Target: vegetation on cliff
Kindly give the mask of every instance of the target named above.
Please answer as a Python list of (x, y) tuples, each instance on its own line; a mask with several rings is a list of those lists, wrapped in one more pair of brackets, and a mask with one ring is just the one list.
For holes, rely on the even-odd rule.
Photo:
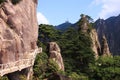
[[(58, 67), (54, 67), (53, 66), (52, 71), (49, 71), (45, 66), (40, 68), (36, 67), (36, 69), (38, 69), (36, 72), (38, 72), (39, 69), (40, 74), (36, 77), (40, 77), (41, 74), (42, 78), (49, 78), (50, 74), (54, 73), (55, 72), (68, 76), (73, 80), (81, 80), (79, 79), (86, 80), (115, 80), (119, 79), (120, 74), (119, 73), (120, 69), (119, 66), (120, 58), (119, 56), (111, 57), (101, 57), (96, 60), (95, 61), (94, 54), (94, 53), (91, 48), (91, 43), (90, 32), (93, 27), (92, 28), (93, 23), (88, 23), (91, 22), (92, 22), (92, 20), (91, 18), (87, 16), (87, 19), (85, 19), (81, 18), (77, 23), (78, 24), (78, 28), (76, 31), (76, 28), (72, 27), (63, 32), (61, 32), (55, 29), (54, 26), (50, 25), (39, 25), (39, 36), (38, 45), (43, 47), (43, 49), (44, 53), (40, 55), (43, 55), (49, 57), (48, 51), (47, 46), (46, 48), (48, 42), (55, 41), (59, 44), (63, 58), (65, 66), (65, 70), (66, 71), (62, 72), (56, 69)], [(42, 61), (40, 62), (47, 63), (48, 63), (48, 58), (42, 58), (43, 57), (37, 59)], [(83, 25), (86, 21), (88, 27), (84, 28), (83, 29)], [(46, 72), (40, 73), (41, 70)], [(82, 29), (86, 30), (85, 33)], [(55, 65), (57, 64), (55, 63), (54, 63)], [(46, 61), (44, 60), (46, 59)], [(39, 66), (41, 66), (40, 64)], [(45, 73), (47, 72), (47, 74)], [(43, 75), (45, 76), (42, 76)]]
[[(94, 53), (91, 48), (91, 44), (90, 32), (93, 27), (92, 28), (93, 23), (90, 23), (92, 19), (88, 16), (86, 17), (88, 18), (82, 17), (84, 15), (81, 15), (81, 19), (77, 22), (78, 27), (77, 29), (73, 27), (68, 28), (66, 31), (62, 32), (58, 30), (56, 30), (54, 26), (50, 25), (45, 25), (43, 24), (39, 25), (39, 31), (38, 42), (38, 46), (43, 48), (43, 53), (39, 54), (38, 55), (35, 61), (34, 69), (34, 73), (33, 80), (41, 80), (46, 79), (50, 80), (59, 80), (52, 76), (52, 79), (51, 79), (51, 75), (55, 74), (56, 73), (64, 75), (69, 77), (73, 80), (119, 80), (120, 78), (120, 57), (118, 56), (108, 57), (106, 56), (102, 57), (102, 56), (95, 60), (94, 55)], [(50, 59), (49, 58), (48, 49), (47, 45), (49, 44), (47, 43), (52, 41), (54, 41), (58, 43), (61, 49), (61, 51), (63, 58), (65, 66), (65, 71), (62, 71), (58, 70), (58, 66), (57, 63)], [(9, 80), (5, 77), (2, 77), (0, 80)], [(86, 26), (85, 29), (83, 26)], [(86, 24), (84, 25), (84, 23), (88, 23)]]
[[(79, 79), (84, 77), (85, 79), (88, 78), (85, 73), (87, 72), (90, 62), (92, 64), (94, 61), (94, 56), (93, 52), (91, 48), (91, 40), (89, 36), (89, 32), (84, 34), (80, 29), (79, 31), (73, 28), (70, 28), (68, 29), (63, 33), (55, 29), (54, 26), (50, 25), (43, 25), (43, 24), (39, 26), (39, 36), (38, 45), (43, 47), (44, 55), (45, 53), (48, 57), (49, 55), (47, 51), (47, 47), (46, 47), (48, 42), (52, 41), (56, 41), (59, 45), (61, 47), (61, 51), (65, 65), (65, 72), (64, 72), (66, 75), (71, 77), (72, 78), (77, 78), (74, 76), (79, 76)], [(49, 59), (44, 58), (42, 62), (44, 62), (44, 59), (48, 60)], [(81, 18), (80, 20), (77, 22), (81, 22)], [(44, 70), (46, 70), (45, 68)]]

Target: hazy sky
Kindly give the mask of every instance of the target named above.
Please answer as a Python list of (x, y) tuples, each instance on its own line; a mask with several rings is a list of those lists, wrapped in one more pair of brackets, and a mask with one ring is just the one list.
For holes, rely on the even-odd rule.
[(60, 24), (68, 20), (69, 21), (72, 23), (76, 22), (80, 17), (80, 14), (86, 14), (90, 16), (94, 19), (96, 19), (100, 17), (100, 18), (104, 18), (105, 19), (111, 16), (115, 16), (119, 14), (120, 14), (120, 0), (39, 0), (38, 2), (37, 15), (39, 25), (40, 23), (56, 25)]

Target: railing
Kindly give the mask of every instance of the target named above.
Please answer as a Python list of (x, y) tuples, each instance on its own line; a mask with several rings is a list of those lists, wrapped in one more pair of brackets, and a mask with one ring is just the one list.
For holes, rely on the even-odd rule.
[(3, 75), (17, 71), (21, 71), (21, 70), (29, 67), (34, 65), (35, 58), (37, 54), (37, 53), (41, 53), (42, 52), (42, 48), (38, 48), (40, 49), (36, 49), (32, 52), (27, 54), (31, 56), (29, 59), (29, 57), (24, 59), (24, 58), (17, 61), (4, 64), (0, 64), (0, 76), (4, 76)]

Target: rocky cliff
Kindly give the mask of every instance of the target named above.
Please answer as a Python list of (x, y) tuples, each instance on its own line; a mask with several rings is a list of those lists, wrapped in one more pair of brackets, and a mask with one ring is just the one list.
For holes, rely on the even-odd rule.
[(101, 47), (98, 39), (98, 35), (95, 29), (92, 29), (90, 33), (90, 36), (92, 40), (92, 44), (91, 47), (95, 54), (95, 58), (98, 58), (99, 54), (100, 56), (101, 51)]
[(23, 53), (29, 52), (37, 47), (36, 43), (38, 35), (38, 29), (36, 15), (36, 8), (37, 4), (35, 0), (22, 0), (18, 3), (14, 5), (15, 4), (12, 4), (11, 0), (6, 0), (6, 2), (2, 3), (0, 6), (0, 58), (1, 56), (0, 61), (0, 63), (6, 63), (15, 61), (21, 59), (19, 58), (23, 58), (19, 56), (25, 54)]
[(104, 34), (102, 38), (101, 49), (101, 55), (104, 56), (110, 56), (111, 55), (109, 49), (109, 47), (105, 36)]
[(98, 19), (95, 23), (95, 27), (97, 31), (99, 37), (100, 43), (102, 40), (102, 36), (104, 33), (107, 40), (108, 44), (108, 45), (110, 49), (110, 52), (114, 55), (120, 55), (119, 52), (120, 54), (120, 41), (119, 43), (120, 39), (119, 35), (120, 31), (120, 14), (119, 16), (113, 17), (111, 17), (105, 20), (101, 19)]
[[(103, 33), (102, 36), (99, 37), (99, 35), (102, 35), (100, 34), (97, 34), (97, 33), (95, 29), (93, 28), (90, 29), (90, 25), (89, 21), (88, 21), (86, 16), (83, 15), (82, 19), (81, 17), (81, 21), (79, 29), (80, 30), (84, 33), (86, 34), (90, 34), (90, 36), (92, 42), (91, 47), (95, 54), (95, 58), (97, 58), (97, 57), (102, 55), (105, 56), (103, 55), (109, 56), (110, 54), (108, 43), (105, 36), (104, 37)], [(104, 32), (102, 31), (104, 30), (100, 29), (100, 33)], [(90, 33), (89, 32), (90, 30)]]
[(60, 52), (60, 48), (56, 42), (50, 42), (49, 45), (49, 47), (50, 59), (54, 60), (58, 65), (59, 69), (60, 70), (64, 71), (64, 66), (63, 59)]
[[(36, 12), (37, 0), (20, 0), (15, 4), (13, 4), (14, 0), (5, 0), (5, 2), (1, 3), (0, 6), (0, 64), (3, 64), (12, 62), (20, 60), (24, 58), (23, 54), (28, 54), (32, 51), (30, 50), (35, 50), (37, 47), (36, 43), (38, 35), (38, 27), (37, 23)], [(17, 80), (13, 78), (12, 76), (12, 80)]]

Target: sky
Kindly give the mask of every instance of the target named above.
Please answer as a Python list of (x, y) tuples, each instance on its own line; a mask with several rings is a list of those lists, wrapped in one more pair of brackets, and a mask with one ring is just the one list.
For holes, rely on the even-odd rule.
[(38, 0), (37, 15), (38, 22), (39, 24), (43, 24), (58, 25), (65, 22), (66, 21), (70, 21), (68, 22), (74, 23), (80, 19), (80, 14), (85, 14), (90, 16), (95, 20), (97, 20), (99, 18), (106, 19), (111, 16), (116, 16), (120, 14), (120, 0)]

